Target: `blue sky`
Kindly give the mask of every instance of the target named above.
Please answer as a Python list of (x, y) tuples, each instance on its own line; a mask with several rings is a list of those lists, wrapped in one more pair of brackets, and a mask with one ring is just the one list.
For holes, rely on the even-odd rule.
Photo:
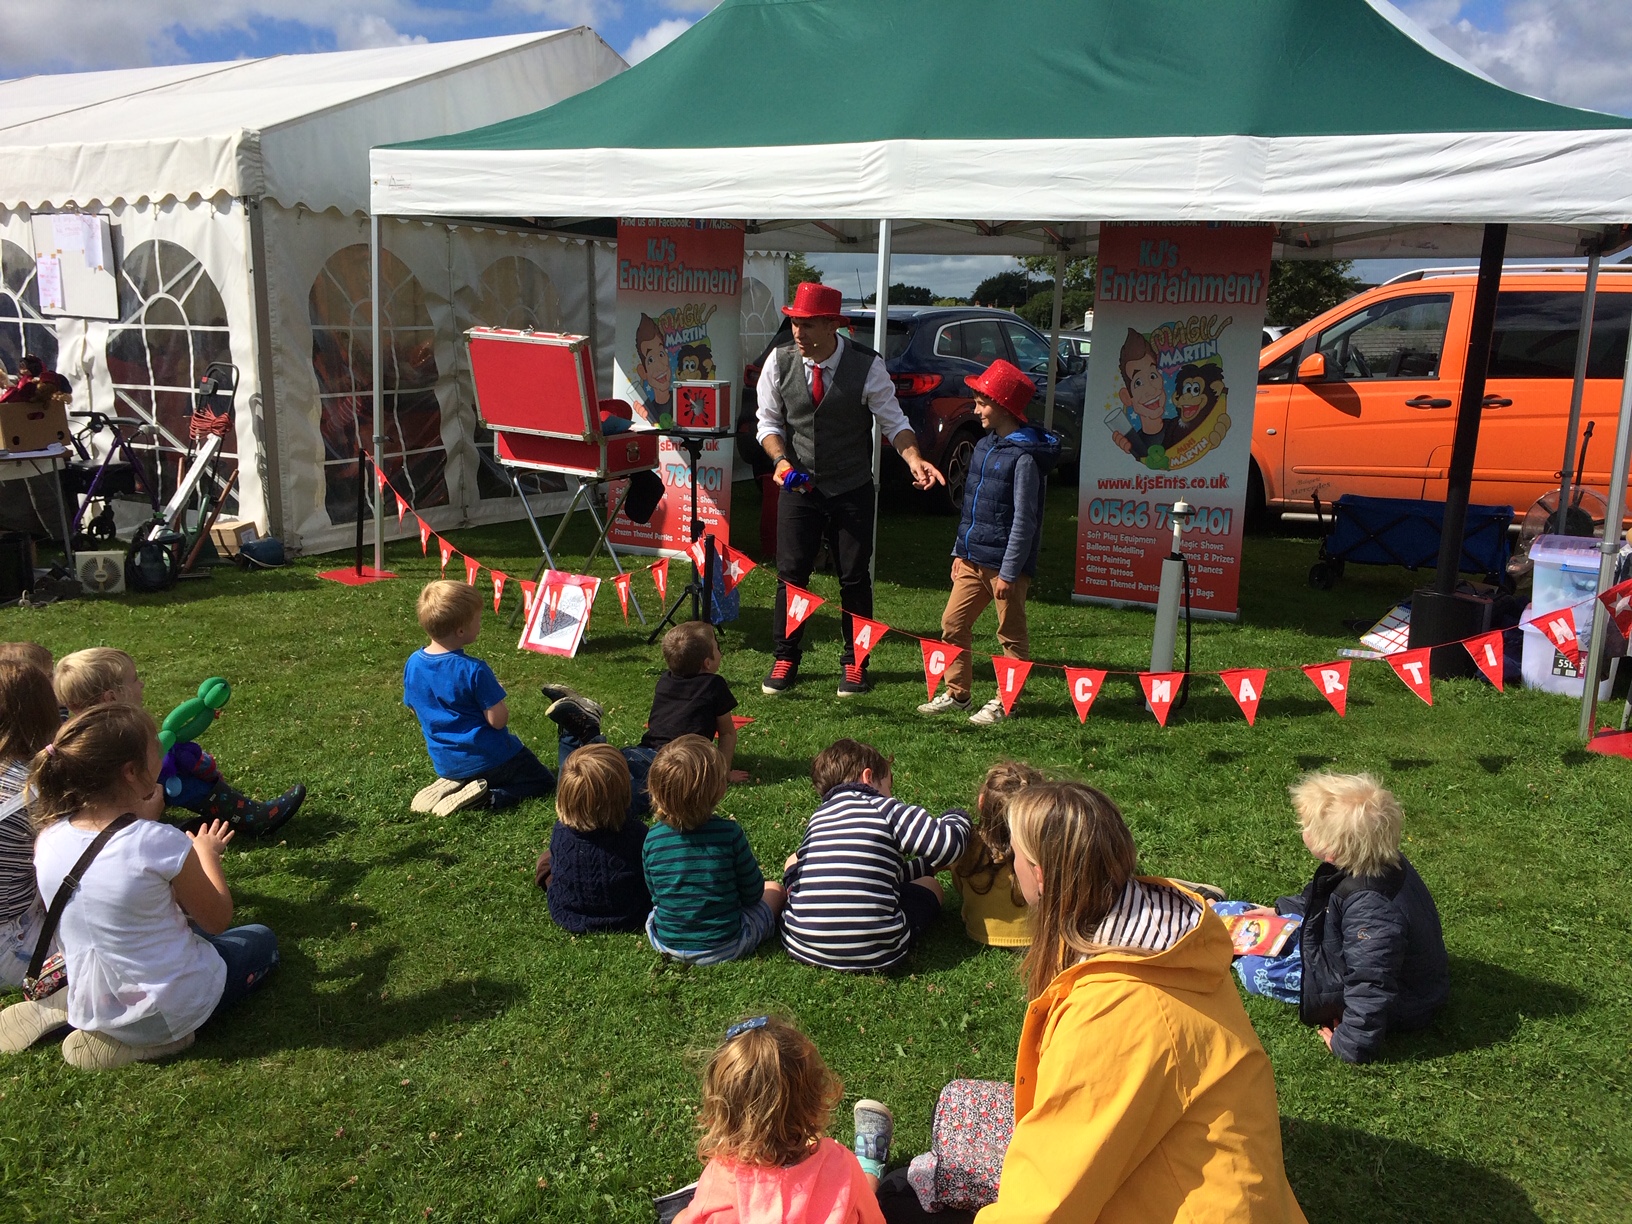
[[(634, 62), (665, 44), (713, 7), (716, 0), (4, 0), (6, 38), (0, 40), (0, 76), (192, 62), (486, 36), (589, 24), (619, 53)], [(1625, 0), (1399, 0), (1400, 7), (1432, 34), (1483, 71), (1512, 88), (1570, 104), (1632, 115), (1632, 27)], [(902, 256), (894, 260), (894, 279), (925, 285), (942, 294), (964, 296), (984, 277), (1011, 265), (1004, 259), (950, 259)], [(853, 293), (857, 275), (870, 293), (874, 277), (871, 257), (823, 256), (817, 261), (832, 282)], [(1385, 276), (1402, 269), (1389, 261), (1361, 269), (1368, 276)]]

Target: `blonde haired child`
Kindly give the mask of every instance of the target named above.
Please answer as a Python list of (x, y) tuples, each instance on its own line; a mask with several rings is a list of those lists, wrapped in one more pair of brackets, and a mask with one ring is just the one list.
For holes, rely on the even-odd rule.
[(8, 661), (21, 662), (34, 667), (51, 677), (54, 666), (54, 658), (50, 650), (43, 646), (33, 642), (0, 642), (0, 661)]
[(1031, 917), (1014, 875), (1008, 812), (1010, 801), (1025, 787), (1045, 780), (1041, 771), (1025, 763), (1005, 760), (990, 766), (977, 796), (978, 822), (961, 859), (952, 867), (952, 878), (962, 900), (962, 918), (969, 937), (978, 943), (1004, 947), (1027, 947), (1031, 941)]
[(857, 1127), (856, 1152), (849, 1151), (824, 1134), (844, 1089), (809, 1038), (792, 1025), (774, 1016), (757, 1016), (732, 1025), (704, 1071), (698, 1154), (706, 1163), (691, 1203), (676, 1217), (675, 1224), (696, 1224), (728, 1218), (742, 1224), (884, 1224), (874, 1191), (894, 1130), (889, 1111), (877, 1101), (862, 1100), (855, 1108)]
[(1448, 958), (1437, 908), (1427, 887), (1400, 848), (1403, 812), (1396, 798), (1371, 774), (1308, 773), (1289, 789), (1305, 846), (1321, 863), (1301, 895), (1278, 898), (1273, 909), (1229, 901), (1216, 908), (1226, 914), (1278, 914), (1302, 919), (1301, 929), (1277, 957), (1243, 956), (1236, 960), (1236, 970), (1247, 991), (1298, 1005), (1301, 1021), (1318, 1029), (1331, 1052), (1348, 1063), (1374, 1060), (1389, 1031), (1421, 1028), (1432, 1022), (1449, 994)]
[(138, 706), (100, 703), (66, 722), (35, 760), (30, 780), (37, 795), (35, 865), (42, 896), (54, 898), (70, 871), (101, 832), (120, 825), (86, 869), (57, 929), (67, 968), (67, 1018), (76, 1030), (62, 1043), (64, 1060), (83, 1070), (100, 1070), (167, 1056), (191, 1046), (195, 1031), (228, 1005), (252, 991), (278, 963), (277, 942), (271, 930), (257, 924), (229, 929), (234, 906), (220, 859), (234, 832), (225, 821), (211, 821), (192, 835), (161, 822), (165, 795), (158, 778), (162, 756), (153, 719)]
[(1008, 808), (1015, 873), (1033, 914), (1034, 938), (1025, 963), (1028, 1000), (1016, 1061), (1014, 1132), (1005, 1155), (996, 1200), (980, 1213), (981, 1224), (1052, 1219), (1250, 1219), (1261, 1224), (1301, 1224), (1304, 1218), (1286, 1181), (1273, 1073), (1230, 975), (1231, 944), (1223, 923), (1193, 894), (1168, 880), (1135, 875), (1136, 845), (1115, 804), (1105, 795), (1078, 782), (1043, 782), (1023, 788)]
[(551, 832), (549, 846), (539, 861), (535, 879), (546, 890), (551, 918), (564, 929), (576, 933), (642, 930), (652, 905), (642, 870), (642, 850), (648, 831), (646, 824), (628, 814), (631, 792), (631, 772), (622, 752), (601, 742), (579, 748), (568, 757), (560, 775), (556, 798), (557, 820)]
[[(271, 801), (256, 801), (231, 786), (222, 777), (215, 758), (195, 743), (178, 743), (165, 754), (160, 774), (166, 805), (190, 811), (202, 819), (184, 822), (193, 831), (205, 820), (224, 820), (236, 831), (260, 837), (274, 834), (295, 815), (305, 799), (306, 787), (298, 783)], [(145, 687), (130, 654), (112, 647), (93, 647), (68, 654), (57, 662), (53, 675), (57, 698), (72, 716), (102, 704), (119, 703), (141, 706)]]
[(411, 802), (411, 811), (442, 816), (477, 805), (499, 810), (554, 790), (555, 777), (508, 727), (509, 719), (506, 692), (487, 663), (464, 653), (480, 634), (483, 600), (470, 584), (438, 579), (423, 587), (415, 608), (419, 625), (431, 641), (408, 658), (404, 668), (404, 702), (417, 716), (437, 780), (417, 792)]
[(785, 896), (780, 884), (766, 882), (739, 824), (713, 813), (728, 787), (726, 764), (718, 749), (700, 735), (686, 734), (671, 741), (657, 752), (646, 779), (657, 824), (647, 835), (642, 852), (643, 869), (653, 905), (645, 930), (656, 951), (694, 964), (713, 964), (745, 957), (773, 933)]

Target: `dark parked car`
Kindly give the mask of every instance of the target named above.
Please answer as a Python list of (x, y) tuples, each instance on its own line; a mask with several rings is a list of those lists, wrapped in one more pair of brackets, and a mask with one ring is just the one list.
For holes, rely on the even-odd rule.
[[(888, 310), (885, 359), (901, 405), (919, 440), (920, 451), (948, 478), (944, 494), (936, 490), (946, 510), (960, 509), (969, 462), (981, 431), (965, 379), (977, 375), (998, 358), (1009, 360), (1034, 378), (1039, 390), (1028, 415), (1040, 424), (1044, 414), (1049, 348), (1048, 339), (1010, 311), (967, 307), (892, 307)], [(1083, 416), (1086, 360), (1066, 356), (1058, 368), (1054, 428), (1064, 441), (1060, 470), (1074, 472)], [(745, 434), (744, 455), (753, 457), (759, 449), (752, 442), (756, 386), (764, 353), (747, 370), (738, 433)], [(850, 330), (860, 344), (871, 349), (876, 318), (871, 310), (850, 313)], [(905, 468), (890, 451), (886, 466), (895, 478), (904, 478)], [(766, 351), (791, 339), (786, 321)]]

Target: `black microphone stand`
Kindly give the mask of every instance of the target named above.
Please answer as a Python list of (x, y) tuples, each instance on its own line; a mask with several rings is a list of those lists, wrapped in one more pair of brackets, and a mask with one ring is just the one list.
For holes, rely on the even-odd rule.
[(715, 541), (712, 535), (706, 533), (698, 508), (698, 466), (705, 444), (709, 439), (728, 437), (728, 432), (707, 433), (663, 431), (663, 435), (676, 441), (687, 453), (690, 476), (690, 520), (692, 541), (703, 540), (704, 564), (701, 568), (692, 560), (692, 578), (677, 594), (648, 637), (648, 643), (653, 643), (676, 618), (682, 604), (690, 598), (692, 620), (705, 620), (714, 625), (712, 595), (717, 566)]

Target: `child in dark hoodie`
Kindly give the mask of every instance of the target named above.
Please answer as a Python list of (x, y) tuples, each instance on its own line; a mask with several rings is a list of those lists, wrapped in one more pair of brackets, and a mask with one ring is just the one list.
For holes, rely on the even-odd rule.
[[(942, 620), (943, 640), (964, 648), (946, 669), (946, 688), (917, 709), (925, 716), (970, 710), (972, 673), (970, 654), (973, 625), (989, 602), (997, 604), (997, 638), (1005, 656), (1025, 660), (1029, 650), (1025, 604), (1029, 583), (1036, 567), (1047, 474), (1059, 458), (1060, 438), (1026, 421), (1026, 410), (1036, 391), (1032, 381), (1013, 364), (1000, 359), (967, 385), (975, 392), (976, 413), (989, 431), (973, 452), (964, 492), (961, 519), (953, 550), (952, 588)], [(975, 725), (990, 726), (1006, 717), (1005, 701), (998, 695), (968, 718)]]

